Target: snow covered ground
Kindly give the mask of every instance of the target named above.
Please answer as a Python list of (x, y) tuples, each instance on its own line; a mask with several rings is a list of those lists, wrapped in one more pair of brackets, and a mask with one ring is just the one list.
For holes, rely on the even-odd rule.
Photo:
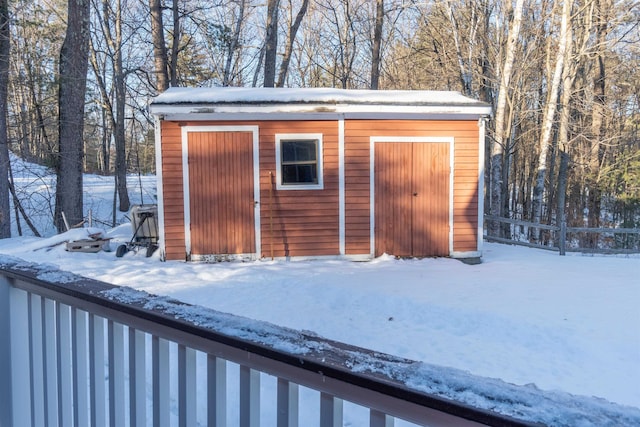
[[(49, 227), (49, 238), (22, 237), (0, 240), (0, 253), (47, 265), (111, 283), (126, 286), (290, 328), (309, 331), (331, 339), (435, 365), (459, 369), (481, 377), (496, 378), (518, 385), (534, 385), (540, 389), (596, 397), (625, 406), (629, 414), (640, 421), (640, 257), (576, 255), (561, 257), (551, 252), (497, 244), (485, 244), (482, 264), (471, 266), (449, 259), (399, 260), (387, 256), (363, 263), (340, 261), (306, 261), (296, 262), (266, 261), (208, 264), (160, 261), (157, 254), (150, 258), (132, 252), (118, 259), (113, 251), (92, 254), (65, 252), (63, 245), (50, 246), (66, 238), (53, 235)], [(103, 177), (86, 176), (85, 181), (96, 217), (109, 218), (112, 189)], [(104, 231), (113, 238), (112, 247), (131, 238), (131, 226), (126, 224)], [(143, 177), (143, 195), (153, 194), (154, 177)], [(19, 184), (33, 181), (25, 174)]]

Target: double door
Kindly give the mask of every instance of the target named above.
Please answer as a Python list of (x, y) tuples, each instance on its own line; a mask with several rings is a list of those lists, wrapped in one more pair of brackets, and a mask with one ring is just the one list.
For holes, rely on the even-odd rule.
[(449, 256), (450, 208), (450, 144), (446, 142), (375, 142), (374, 174), (375, 255), (388, 254), (406, 257)]

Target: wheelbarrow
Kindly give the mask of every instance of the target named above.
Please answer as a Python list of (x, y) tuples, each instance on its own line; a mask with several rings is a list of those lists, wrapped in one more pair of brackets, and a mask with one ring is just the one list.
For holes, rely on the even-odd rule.
[(133, 236), (129, 242), (118, 246), (116, 252), (116, 257), (122, 257), (128, 252), (133, 250), (138, 251), (143, 248), (146, 250), (146, 257), (150, 257), (158, 248), (157, 205), (134, 205), (130, 211)]

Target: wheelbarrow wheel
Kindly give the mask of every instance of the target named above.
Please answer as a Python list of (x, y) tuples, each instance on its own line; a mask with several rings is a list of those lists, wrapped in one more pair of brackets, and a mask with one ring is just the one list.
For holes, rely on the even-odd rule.
[(118, 246), (116, 252), (116, 257), (118, 257), (119, 258), (124, 256), (128, 251), (127, 245), (123, 245), (125, 244)]

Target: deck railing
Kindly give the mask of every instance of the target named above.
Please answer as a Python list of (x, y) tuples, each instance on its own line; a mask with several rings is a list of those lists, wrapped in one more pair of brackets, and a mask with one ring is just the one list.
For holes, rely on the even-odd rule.
[[(193, 426), (197, 425), (224, 426), (231, 420), (244, 427), (265, 426), (308, 426), (335, 427), (343, 425), (343, 407), (351, 402), (364, 407), (366, 422), (358, 425), (392, 426), (396, 417), (420, 425), (437, 426), (497, 425), (518, 426), (531, 424), (411, 389), (383, 372), (357, 373), (350, 364), (356, 354), (368, 359), (372, 365), (389, 363), (407, 364), (411, 362), (271, 325), (239, 318), (171, 300), (19, 262), (0, 260), (0, 426)], [(271, 421), (264, 421), (264, 412), (273, 414)]]

